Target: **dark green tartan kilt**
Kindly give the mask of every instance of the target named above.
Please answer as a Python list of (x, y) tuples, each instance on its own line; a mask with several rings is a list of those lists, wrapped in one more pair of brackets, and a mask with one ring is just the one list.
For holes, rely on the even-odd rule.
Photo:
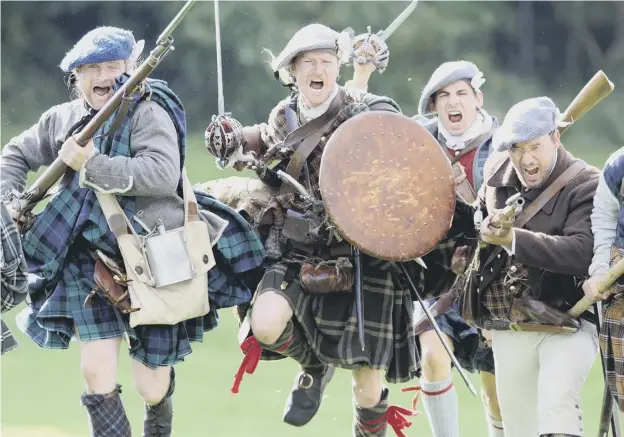
[(84, 341), (117, 338), (127, 333), (130, 341), (129, 354), (132, 358), (151, 368), (162, 366), (170, 366), (183, 361), (185, 356), (192, 354), (191, 342), (203, 340), (203, 333), (217, 326), (217, 315), (214, 308), (205, 316), (189, 320), (173, 325), (140, 325), (134, 328), (129, 327), (129, 315), (122, 315), (106, 298), (96, 294), (85, 306), (85, 300), (94, 286), (94, 263), (86, 253), (74, 253), (69, 255), (66, 263), (62, 270), (62, 277), (53, 289), (47, 291), (36, 282), (30, 282), (29, 295), (32, 303), (18, 317), (18, 323), (25, 334), (41, 347), (53, 349), (67, 349), (75, 336), (74, 330), (78, 331), (79, 339)]
[[(267, 269), (256, 293), (260, 295), (272, 290), (288, 301), (294, 314), (295, 323), (302, 328), (310, 346), (321, 362), (338, 368), (349, 369), (371, 368), (385, 371), (388, 383), (402, 383), (416, 377), (419, 361), (413, 326), (414, 308), (410, 291), (401, 285), (386, 263), (362, 255), (362, 297), (364, 317), (364, 334), (365, 350), (362, 352), (358, 337), (355, 301), (353, 292), (330, 293), (321, 295), (309, 293), (302, 289), (298, 278), (300, 264), (277, 263)], [(276, 353), (263, 353), (263, 359), (269, 360), (279, 358)], [(287, 286), (282, 291), (282, 282), (287, 282)]]

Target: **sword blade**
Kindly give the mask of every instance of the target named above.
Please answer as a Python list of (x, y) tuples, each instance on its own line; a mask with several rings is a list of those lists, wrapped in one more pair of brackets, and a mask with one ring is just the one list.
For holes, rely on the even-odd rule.
[(394, 267), (401, 273), (404, 275), (410, 287), (416, 296), (422, 308), (443, 345), (452, 362), (468, 388), (474, 396), (477, 396), (477, 392), (474, 386), (468, 377), (455, 356), (446, 342), (436, 321), (427, 307), (420, 295), (408, 272), (403, 264), (399, 262), (400, 269), (398, 269), (396, 264), (393, 262)]
[(362, 280), (361, 255), (359, 248), (353, 247), (353, 252), (355, 268), (355, 294), (356, 318), (358, 333), (358, 337), (361, 348), (363, 352), (365, 348), (364, 338), (363, 317), (362, 288), (361, 290)]
[(385, 41), (396, 31), (411, 14), (414, 10), (418, 4), (419, 0), (413, 0), (397, 17), (386, 29), (382, 31), (380, 37)]
[(222, 70), (221, 49), (220, 26), (219, 4), (219, 0), (214, 0), (215, 26), (216, 45), (217, 67), (218, 91), (218, 115), (225, 115), (224, 103), (223, 84)]

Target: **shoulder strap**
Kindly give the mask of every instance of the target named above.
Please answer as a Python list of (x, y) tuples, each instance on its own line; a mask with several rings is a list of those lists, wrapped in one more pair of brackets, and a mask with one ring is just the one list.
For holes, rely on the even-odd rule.
[[(135, 232), (133, 227), (117, 200), (116, 195), (94, 191), (102, 210), (111, 230), (116, 238), (131, 233), (138, 237)], [(185, 216), (185, 223), (200, 220), (199, 215), (199, 211), (196, 198), (189, 180), (186, 173), (186, 169), (184, 167), (182, 171), (183, 185), (183, 189)]]
[[(537, 198), (526, 207), (518, 216), (514, 223), (514, 227), (521, 228), (527, 224), (543, 207), (550, 200), (575, 177), (588, 166), (584, 161), (579, 160), (566, 169), (558, 178), (543, 191), (539, 194)], [(484, 265), (488, 265), (504, 248), (501, 246), (497, 246), (490, 255)]]
[(514, 223), (514, 226), (521, 228), (542, 209), (545, 204), (550, 200), (576, 176), (588, 166), (584, 161), (577, 161), (569, 167), (532, 202), (521, 212)]
[(479, 148), (490, 136), (492, 136), (496, 128), (493, 127), (475, 138), (463, 149), (456, 155), (451, 154), (446, 146), (442, 146), (451, 159), (453, 175), (456, 185), (456, 189), (460, 196), (468, 203), (473, 203), (477, 197), (475, 190), (469, 181), (464, 168), (459, 161), (464, 156)]
[[(317, 118), (303, 125), (288, 135), (285, 139), (283, 145), (285, 147), (294, 146), (300, 142), (290, 159), (286, 168), (285, 172), (296, 180), (298, 179), (304, 164), (309, 156), (319, 143), (323, 134), (327, 128), (333, 121), (342, 105), (344, 96), (344, 91), (340, 90), (331, 103), (326, 112)], [(288, 194), (295, 191), (290, 185), (282, 184), (280, 188), (280, 194)]]

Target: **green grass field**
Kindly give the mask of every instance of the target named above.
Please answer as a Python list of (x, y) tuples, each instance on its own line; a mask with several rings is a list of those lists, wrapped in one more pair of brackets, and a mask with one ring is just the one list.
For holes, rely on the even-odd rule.
[[(306, 437), (351, 435), (351, 387), (349, 371), (339, 371), (327, 389), (321, 410), (312, 422), (301, 429), (285, 425), (281, 420), (283, 406), (298, 367), (293, 361), (261, 362), (254, 375), (246, 375), (239, 394), (233, 395), (229, 391), (242, 357), (237, 345), (235, 317), (228, 309), (221, 313), (220, 327), (206, 335), (204, 343), (194, 344), (194, 353), (178, 366), (175, 399), (174, 435), (186, 437), (239, 437), (243, 436), (266, 437), (283, 436)], [(1, 436), (6, 437), (83, 437), (87, 435), (86, 411), (80, 406), (79, 397), (84, 388), (80, 373), (78, 346), (74, 344), (66, 351), (42, 350), (16, 330), (14, 320), (20, 308), (3, 315), (20, 341), (21, 346), (1, 359)], [(463, 436), (488, 436), (480, 399), (472, 396), (456, 374), (455, 380), (460, 400), (460, 423)], [(583, 405), (586, 435), (596, 435), (603, 388), (600, 365), (598, 359), (583, 390)], [(124, 387), (123, 399), (136, 436), (142, 434), (142, 401), (132, 388), (129, 357), (122, 349), (119, 381)], [(230, 174), (216, 170), (213, 159), (206, 154), (201, 141), (193, 141), (187, 162), (193, 183)], [(413, 425), (406, 433), (409, 437), (432, 436), (424, 413), (413, 419)], [(412, 395), (399, 392), (402, 386), (391, 386), (391, 402), (409, 407)], [(609, 151), (594, 150), (592, 154), (578, 154), (591, 163), (601, 166)], [(472, 375), (473, 382), (478, 388), (479, 382), (477, 375)]]

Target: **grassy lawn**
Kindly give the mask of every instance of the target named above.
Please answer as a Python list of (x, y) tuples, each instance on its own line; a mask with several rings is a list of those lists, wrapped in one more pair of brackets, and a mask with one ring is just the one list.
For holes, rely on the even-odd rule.
[[(195, 344), (193, 354), (177, 368), (175, 403), (174, 435), (186, 437), (238, 437), (243, 436), (266, 437), (283, 436), (308, 437), (350, 435), (352, 410), (350, 374), (340, 370), (327, 389), (322, 409), (308, 426), (301, 428), (289, 427), (281, 422), (282, 409), (297, 369), (294, 361), (262, 362), (254, 375), (246, 375), (238, 395), (231, 394), (229, 390), (242, 356), (237, 347), (235, 318), (230, 311), (222, 311), (219, 329), (207, 334), (204, 344)], [(74, 344), (66, 351), (42, 350), (15, 329), (14, 319), (19, 309), (4, 315), (22, 345), (1, 359), (2, 437), (84, 437), (87, 433), (86, 413), (78, 400), (84, 387), (80, 374), (78, 346)], [(463, 436), (486, 436), (487, 432), (481, 402), (470, 394), (459, 377), (454, 375), (460, 401), (460, 423)], [(598, 359), (583, 390), (583, 407), (586, 433), (592, 436), (597, 428), (603, 388), (600, 365)], [(119, 381), (124, 387), (123, 399), (136, 436), (141, 434), (143, 403), (133, 391), (130, 376), (130, 363), (126, 352), (122, 349)], [(197, 135), (190, 146), (188, 168), (193, 183), (230, 174), (217, 170), (211, 157), (206, 153)], [(406, 435), (426, 437), (431, 435), (424, 412), (416, 418)], [(578, 153), (589, 162), (601, 166), (609, 151), (594, 148), (592, 153)], [(411, 394), (400, 393), (400, 386), (391, 386), (391, 402), (410, 406)], [(473, 382), (478, 387), (478, 376), (472, 375)]]

